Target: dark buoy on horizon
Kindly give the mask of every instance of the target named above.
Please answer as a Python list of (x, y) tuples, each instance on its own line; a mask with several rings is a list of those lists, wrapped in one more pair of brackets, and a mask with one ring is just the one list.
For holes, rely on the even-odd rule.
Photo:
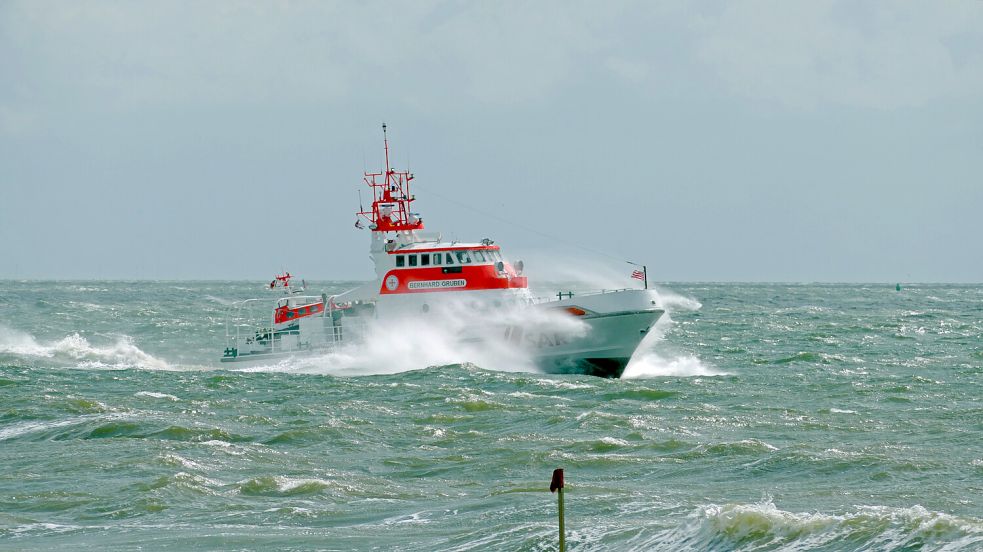
[(896, 291), (899, 291), (899, 293), (902, 289), (900, 283), (897, 283), (896, 286)]

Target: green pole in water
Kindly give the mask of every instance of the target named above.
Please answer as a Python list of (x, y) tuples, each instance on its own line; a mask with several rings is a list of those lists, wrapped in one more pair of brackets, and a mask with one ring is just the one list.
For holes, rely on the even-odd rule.
[(550, 486), (551, 493), (557, 492), (559, 524), (559, 552), (565, 552), (564, 511), (563, 490), (564, 484), (563, 469), (554, 469)]
[(899, 291), (899, 293), (902, 289), (900, 283), (897, 283), (896, 286), (896, 291)]

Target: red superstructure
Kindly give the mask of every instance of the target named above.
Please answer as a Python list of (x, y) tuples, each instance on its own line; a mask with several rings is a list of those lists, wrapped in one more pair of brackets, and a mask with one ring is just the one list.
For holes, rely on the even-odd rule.
[(519, 262), (515, 267), (503, 258), (499, 247), (487, 238), (478, 243), (444, 242), (438, 235), (426, 236), (419, 232), (425, 228), (420, 214), (411, 211), (411, 204), (415, 199), (410, 190), (410, 182), (415, 178), (411, 172), (394, 170), (390, 165), (388, 140), (384, 123), (385, 172), (365, 172), (363, 182), (372, 189), (372, 202), (369, 209), (359, 208), (356, 228), (362, 228), (362, 219), (368, 221), (372, 236), (371, 252), (376, 265), (376, 274), (379, 279), (374, 291), (378, 297), (469, 291), (514, 290), (527, 288), (527, 278), (521, 275), (522, 267)]
[(424, 228), (422, 219), (415, 213), (410, 212), (410, 205), (415, 199), (410, 193), (410, 182), (415, 177), (407, 171), (395, 171), (390, 166), (386, 125), (383, 124), (386, 171), (378, 173), (364, 173), (363, 181), (373, 190), (373, 199), (370, 211), (361, 211), (357, 214), (369, 220), (371, 230), (380, 232), (421, 230)]

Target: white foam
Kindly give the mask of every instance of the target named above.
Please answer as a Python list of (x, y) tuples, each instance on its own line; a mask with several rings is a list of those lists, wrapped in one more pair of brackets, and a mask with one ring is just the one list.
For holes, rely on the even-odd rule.
[(25, 356), (52, 356), (49, 347), (45, 347), (41, 345), (29, 334), (1, 325), (0, 326), (0, 353), (7, 353)]
[(45, 344), (39, 342), (30, 334), (2, 326), (0, 326), (0, 353), (8, 353), (21, 356), (47, 358), (58, 358), (77, 361), (75, 366), (81, 368), (115, 369), (138, 368), (156, 370), (175, 370), (168, 363), (149, 354), (138, 348), (129, 336), (119, 336), (112, 345), (100, 347), (94, 346), (78, 333), (74, 333), (52, 343)]
[(303, 486), (329, 487), (333, 484), (331, 482), (323, 479), (313, 478), (305, 479), (301, 478), (275, 477), (279, 492), (288, 492)]
[(92, 418), (91, 415), (73, 418), (48, 422), (26, 422), (9, 426), (0, 430), (0, 441), (2, 441), (23, 435), (37, 432), (59, 427), (69, 426), (78, 423), (83, 420)]
[[(717, 549), (725, 542), (747, 550), (783, 549), (802, 550), (840, 548), (842, 544), (856, 541), (859, 535), (864, 535), (866, 543), (877, 542), (877, 549), (921, 549), (928, 543), (945, 544), (944, 550), (976, 550), (983, 541), (983, 524), (977, 519), (959, 517), (939, 512), (932, 512), (919, 505), (901, 508), (882, 506), (859, 506), (852, 512), (837, 514), (814, 512), (789, 512), (777, 508), (770, 498), (755, 504), (706, 505), (689, 515), (687, 523), (641, 542), (633, 543), (637, 549), (676, 548), (690, 550)], [(688, 546), (678, 546), (685, 541)]]
[(170, 453), (164, 455), (162, 458), (169, 464), (178, 464), (189, 469), (203, 469), (202, 465), (198, 463), (175, 454)]
[(729, 374), (706, 365), (694, 355), (683, 355), (675, 357), (666, 358), (656, 353), (649, 352), (632, 358), (622, 375), (622, 379), (631, 379), (661, 377), (677, 377), (718, 376)]
[(73, 417), (59, 420), (40, 422), (35, 421), (25, 422), (13, 425), (0, 429), (0, 441), (6, 440), (24, 435), (40, 432), (55, 428), (66, 427), (94, 420), (119, 420), (126, 419), (127, 415), (123, 413), (113, 413), (109, 414), (91, 414)]
[(173, 395), (157, 392), (141, 391), (134, 394), (134, 396), (141, 397), (148, 397), (155, 398), (164, 399), (172, 401), (180, 401), (180, 399)]
[(320, 373), (346, 376), (396, 373), (452, 364), (472, 364), (483, 369), (516, 372), (537, 372), (533, 352), (513, 345), (497, 337), (507, 326), (572, 336), (582, 336), (587, 330), (585, 323), (563, 313), (538, 309), (476, 309), (473, 305), (455, 302), (443, 305), (430, 314), (400, 317), (392, 316), (369, 322), (364, 338), (356, 343), (347, 344), (332, 352), (320, 355), (295, 357), (267, 365), (244, 368), (239, 371), (264, 372)]

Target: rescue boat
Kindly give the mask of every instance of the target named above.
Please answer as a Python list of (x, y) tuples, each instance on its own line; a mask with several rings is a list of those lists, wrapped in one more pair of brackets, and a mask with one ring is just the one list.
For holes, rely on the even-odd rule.
[[(289, 289), (290, 274), (279, 276), (271, 284), (280, 283), (286, 294), (275, 302), (269, 324), (241, 335), (237, 315), (231, 315), (227, 324), (228, 343), (221, 362), (263, 361), (286, 355), (323, 351), (365, 339), (367, 322), (378, 321), (396, 325), (422, 323), (467, 310), (472, 319), (459, 337), (463, 341), (503, 344), (526, 351), (543, 371), (555, 373), (578, 373), (619, 378), (642, 339), (664, 313), (655, 290), (649, 290), (645, 274), (645, 289), (623, 289), (589, 293), (559, 293), (555, 299), (535, 298), (530, 292), (522, 261), (510, 261), (495, 242), (488, 238), (473, 242), (446, 241), (438, 234), (425, 233), (423, 217), (413, 210), (412, 173), (391, 169), (387, 134), (383, 124), (385, 171), (364, 173), (363, 182), (372, 192), (372, 202), (368, 209), (359, 207), (355, 227), (370, 230), (370, 256), (375, 266), (376, 280), (338, 295), (317, 297), (296, 294)], [(253, 300), (234, 305), (234, 312)]]

